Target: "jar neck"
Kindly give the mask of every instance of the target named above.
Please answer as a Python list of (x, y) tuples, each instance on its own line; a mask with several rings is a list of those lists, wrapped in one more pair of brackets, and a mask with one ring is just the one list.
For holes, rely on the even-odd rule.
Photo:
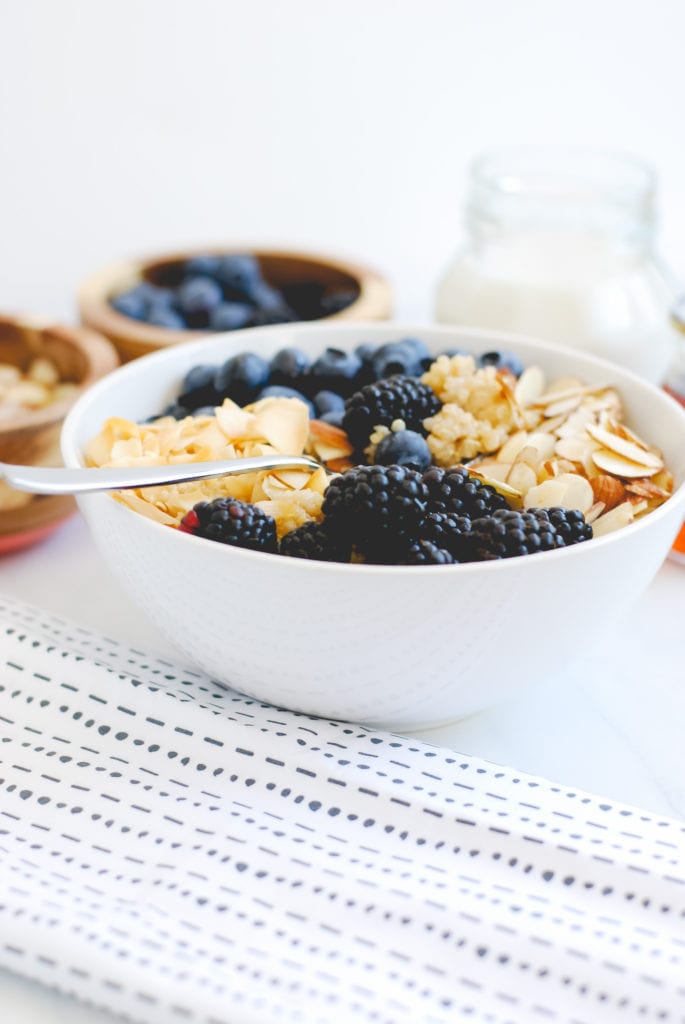
[(603, 245), (632, 253), (645, 253), (651, 250), (655, 229), (654, 176), (649, 168), (636, 161), (614, 155), (573, 150), (524, 149), (498, 152), (481, 157), (472, 165), (465, 209), (466, 226), (475, 242), (483, 244), (505, 244), (514, 236), (539, 236), (541, 245), (564, 236), (588, 237)]

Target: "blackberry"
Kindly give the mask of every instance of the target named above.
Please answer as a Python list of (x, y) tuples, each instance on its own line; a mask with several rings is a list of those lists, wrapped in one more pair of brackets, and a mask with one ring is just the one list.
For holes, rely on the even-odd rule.
[(439, 547), (430, 541), (422, 539), (411, 544), (408, 549), (401, 563), (405, 565), (437, 565), (454, 564), (455, 560), (451, 553), (447, 550)]
[(532, 511), (524, 512), (499, 509), (491, 515), (472, 521), (471, 530), (466, 539), (465, 552), (467, 561), (475, 561), (500, 559), (532, 554), (537, 552), (550, 550), (563, 545), (554, 525), (548, 520)]
[(255, 505), (231, 498), (217, 498), (210, 502), (200, 502), (181, 519), (180, 530), (223, 543), (256, 551), (277, 552), (276, 528), (274, 519)]
[(296, 528), (283, 536), (280, 543), (280, 554), (305, 559), (332, 562), (350, 562), (351, 544), (348, 539), (333, 532), (325, 523), (310, 521)]
[(343, 426), (352, 443), (359, 451), (365, 447), (374, 428), (379, 425), (390, 426), (395, 419), (404, 420), (406, 429), (426, 434), (423, 425), (425, 419), (436, 414), (441, 409), (441, 403), (434, 391), (416, 378), (399, 375), (365, 385), (346, 400)]
[(448, 551), (454, 560), (463, 562), (467, 546), (467, 538), (471, 528), (471, 520), (466, 516), (461, 516), (454, 513), (436, 512), (429, 512), (425, 517), (420, 530), (420, 538), (438, 548)]
[(445, 470), (434, 466), (423, 473), (423, 481), (429, 492), (429, 511), (452, 513), (468, 516), (473, 519), (489, 515), (500, 509), (509, 509), (508, 501), (492, 487), (471, 476), (464, 467), (456, 467)]
[(591, 524), (586, 522), (583, 513), (578, 510), (569, 510), (558, 507), (544, 509), (531, 509), (530, 511), (542, 521), (550, 522), (556, 530), (559, 540), (557, 546), (568, 546), (593, 538), (593, 529)]
[(387, 467), (374, 465), (356, 467), (333, 479), (326, 490), (322, 507), (325, 522), (335, 531), (348, 537), (357, 550), (369, 561), (392, 560), (392, 551), (406, 548), (408, 542), (417, 538), (426, 510), (428, 494), (419, 473), (411, 469), (395, 465)]

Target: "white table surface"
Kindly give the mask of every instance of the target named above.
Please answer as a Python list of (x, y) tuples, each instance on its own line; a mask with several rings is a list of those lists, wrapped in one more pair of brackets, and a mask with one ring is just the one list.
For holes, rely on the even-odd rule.
[[(683, 743), (685, 704), (685, 567), (668, 560), (638, 603), (603, 639), (601, 644), (570, 669), (564, 669), (564, 653), (560, 650), (558, 664), (551, 664), (549, 679), (512, 701), (453, 725), (416, 734), (425, 739), (663, 814), (685, 819), (685, 749)], [(164, 640), (152, 625), (144, 621), (104, 565), (80, 516), (76, 515), (39, 546), (0, 559), (0, 590), (156, 653), (165, 652)], [(0, 971), (0, 1020), (12, 1024), (99, 1024), (112, 1018)]]

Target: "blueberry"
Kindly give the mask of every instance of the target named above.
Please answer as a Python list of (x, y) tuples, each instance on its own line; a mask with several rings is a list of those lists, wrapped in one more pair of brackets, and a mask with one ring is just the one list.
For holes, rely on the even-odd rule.
[(176, 294), (173, 288), (157, 285), (147, 281), (143, 281), (133, 290), (138, 294), (142, 296), (147, 303), (149, 308), (165, 306), (176, 309)]
[(315, 410), (311, 401), (300, 392), (290, 387), (279, 385), (270, 385), (261, 390), (257, 398), (259, 399), (271, 397), (296, 398), (307, 406), (309, 417), (314, 418), (315, 414)]
[(215, 331), (228, 331), (243, 328), (249, 323), (253, 312), (252, 306), (246, 303), (232, 302), (224, 302), (213, 310), (210, 315), (209, 322), (210, 328)]
[(363, 364), (371, 364), (379, 347), (376, 343), (370, 342), (363, 342), (356, 346), (355, 352), (361, 360)]
[(377, 381), (398, 374), (405, 376), (419, 376), (422, 371), (421, 356), (413, 344), (400, 341), (384, 344), (378, 349), (372, 361), (373, 374)]
[(186, 279), (178, 290), (178, 304), (188, 323), (194, 327), (206, 327), (209, 322), (210, 314), (222, 303), (223, 297), (220, 285), (212, 278), (199, 276)]
[(139, 320), (145, 320), (148, 307), (148, 303), (143, 296), (133, 291), (122, 293), (110, 299), (110, 304), (116, 311), (124, 316)]
[(493, 366), (497, 369), (507, 369), (518, 378), (523, 373), (524, 367), (522, 362), (514, 353), (507, 351), (491, 351), (483, 354), (478, 358), (477, 363), (479, 367)]
[(332, 292), (323, 296), (320, 303), (320, 316), (324, 317), (333, 315), (343, 310), (352, 304), (358, 297), (358, 291), (344, 289)]
[(216, 372), (214, 383), (215, 390), (221, 399), (228, 397), (241, 406), (252, 402), (269, 381), (269, 367), (267, 362), (261, 357), (254, 353), (247, 352), (236, 355), (227, 360)]
[(183, 268), (186, 277), (201, 276), (212, 278), (217, 276), (219, 265), (222, 257), (209, 255), (201, 255), (190, 258), (186, 261)]
[(191, 416), (211, 416), (215, 415), (215, 405), (206, 405), (195, 409), (191, 410)]
[(253, 319), (254, 323), (270, 323), (289, 322), (297, 320), (297, 315), (286, 303), (280, 291), (263, 281), (255, 286), (250, 299), (256, 307)]
[(201, 407), (209, 405), (214, 405), (219, 402), (219, 398), (214, 387), (214, 380), (216, 372), (216, 367), (210, 365), (200, 364), (191, 368), (186, 375), (183, 380), (178, 398), (179, 403), (191, 410), (196, 410)]
[(377, 465), (401, 465), (422, 472), (430, 467), (432, 460), (431, 454), (425, 439), (419, 434), (413, 431), (403, 430), (389, 433), (379, 443), (375, 451), (374, 460)]
[(451, 347), (444, 350), (441, 354), (445, 355), (451, 358), (454, 356), (461, 356), (465, 357), (474, 355), (469, 351), (459, 347)]
[(301, 349), (290, 347), (279, 350), (272, 358), (270, 363), (271, 379), (272, 383), (290, 385), (307, 375), (311, 364), (310, 357)]
[(296, 315), (285, 307), (278, 308), (274, 307), (267, 309), (255, 309), (250, 319), (249, 326), (261, 326), (284, 323), (294, 322), (296, 319)]
[(334, 390), (346, 397), (353, 391), (356, 386), (355, 380), (361, 369), (362, 365), (361, 360), (356, 353), (328, 347), (313, 364), (310, 370), (310, 382), (320, 390)]
[(409, 337), (401, 340), (399, 344), (414, 351), (417, 357), (421, 360), (425, 358), (432, 358), (430, 351), (425, 341), (416, 337)]
[(248, 299), (252, 301), (259, 285), (264, 283), (258, 260), (251, 254), (230, 254), (220, 258), (215, 274), (217, 280), (223, 285), (225, 298), (241, 300)]
[(188, 325), (182, 316), (172, 308), (165, 304), (153, 304), (149, 309), (145, 320), (152, 325), (173, 330), (184, 330), (188, 328)]
[(299, 320), (312, 320), (321, 316), (321, 301), (325, 287), (321, 283), (314, 281), (302, 281), (282, 286), (282, 294), (285, 302), (297, 315)]
[(338, 393), (328, 390), (321, 390), (314, 396), (313, 401), (317, 415), (321, 418), (324, 414), (344, 410), (345, 404), (344, 398)]
[(343, 410), (331, 411), (325, 413), (318, 417), (321, 421), (336, 427), (343, 429), (343, 424), (344, 408)]

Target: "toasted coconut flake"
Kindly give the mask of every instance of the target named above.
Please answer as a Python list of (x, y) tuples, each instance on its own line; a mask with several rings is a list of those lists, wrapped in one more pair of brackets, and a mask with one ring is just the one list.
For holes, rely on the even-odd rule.
[(258, 434), (274, 447), (276, 451), (286, 454), (300, 453), (304, 450), (309, 430), (309, 420), (307, 408), (298, 398), (266, 398), (254, 404), (255, 428)]

